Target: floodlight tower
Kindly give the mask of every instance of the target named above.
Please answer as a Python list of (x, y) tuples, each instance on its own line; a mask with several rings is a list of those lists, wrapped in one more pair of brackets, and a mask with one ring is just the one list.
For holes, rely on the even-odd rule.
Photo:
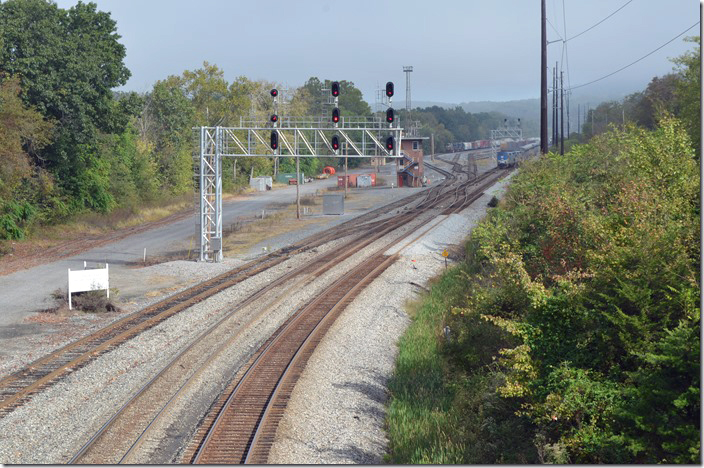
[(406, 74), (406, 109), (409, 113), (411, 109), (411, 95), (410, 78), (410, 74), (413, 70), (413, 66), (403, 66), (403, 70)]

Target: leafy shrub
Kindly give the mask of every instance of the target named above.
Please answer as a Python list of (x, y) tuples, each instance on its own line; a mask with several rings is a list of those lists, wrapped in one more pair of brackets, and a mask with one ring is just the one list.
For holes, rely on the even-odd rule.
[(11, 201), (4, 204), (0, 210), (0, 239), (23, 239), (25, 236), (25, 229), (36, 213), (36, 208), (27, 202), (17, 203), (19, 202)]

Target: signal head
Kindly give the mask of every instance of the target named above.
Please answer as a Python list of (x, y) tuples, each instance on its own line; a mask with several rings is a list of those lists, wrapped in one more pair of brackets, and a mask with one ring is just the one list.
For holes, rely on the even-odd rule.
[(339, 82), (335, 81), (331, 83), (331, 92), (333, 97), (335, 97), (339, 96), (340, 92), (340, 87)]
[(275, 88), (271, 90), (270, 93), (272, 97), (277, 97), (278, 95), (278, 90)]
[(386, 147), (388, 151), (392, 151), (394, 148), (394, 140), (393, 136), (389, 136), (386, 140)]
[(334, 108), (332, 111), (332, 120), (334, 123), (338, 123), (340, 119), (340, 113), (339, 108)]
[(393, 82), (387, 82), (386, 85), (386, 93), (387, 97), (392, 97), (394, 93), (394, 86)]
[(386, 119), (388, 123), (392, 123), (394, 120), (394, 112), (393, 108), (389, 108), (386, 112)]
[(278, 120), (278, 115), (276, 114), (272, 114), (270, 118), (270, 120), (272, 123), (276, 123)]
[(334, 135), (332, 138), (332, 147), (334, 151), (337, 151), (339, 149), (340, 145), (339, 139), (337, 135)]
[(278, 147), (278, 134), (274, 129), (271, 133), (270, 142), (271, 149), (276, 150)]

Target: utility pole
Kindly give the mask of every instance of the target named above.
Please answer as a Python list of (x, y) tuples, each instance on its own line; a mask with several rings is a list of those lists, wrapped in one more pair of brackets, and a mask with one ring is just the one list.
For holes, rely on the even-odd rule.
[(553, 121), (552, 130), (552, 145), (556, 147), (558, 144), (558, 134), (557, 130), (558, 126), (558, 118), (557, 111), (558, 107), (557, 100), (557, 61), (556, 65), (553, 69), (553, 91), (552, 114), (552, 123)]
[(547, 128), (548, 124), (547, 117), (547, 47), (546, 24), (546, 7), (545, 0), (541, 0), (541, 137), (541, 154), (548, 154), (548, 147)]
[(568, 89), (567, 96), (567, 137), (569, 140), (570, 136), (570, 105), (569, 107), (570, 95), (571, 93)]
[(564, 153), (564, 99), (563, 76), (563, 71), (560, 71), (560, 154), (563, 155)]
[(434, 155), (434, 133), (431, 133), (431, 161), (433, 161), (435, 160)]
[(580, 104), (578, 104), (578, 128), (577, 133), (580, 133), (581, 135), (581, 113)]

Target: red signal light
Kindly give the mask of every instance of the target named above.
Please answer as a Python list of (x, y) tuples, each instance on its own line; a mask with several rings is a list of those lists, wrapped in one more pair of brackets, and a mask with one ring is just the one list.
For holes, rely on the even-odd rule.
[(392, 123), (394, 120), (394, 112), (392, 108), (388, 108), (386, 114), (386, 118), (387, 122)]
[(338, 108), (334, 108), (332, 111), (332, 120), (334, 123), (338, 123), (340, 119), (340, 112)]
[(278, 90), (274, 88), (274, 89), (271, 90), (270, 93), (272, 97), (277, 97), (278, 95)]
[(274, 123), (278, 121), (278, 118), (277, 114), (272, 114), (270, 118), (270, 121)]
[(386, 93), (387, 97), (392, 97), (394, 93), (394, 86), (393, 82), (387, 82), (386, 85)]
[(336, 135), (332, 137), (332, 146), (333, 150), (337, 151), (339, 149), (340, 145), (338, 135), (337, 137)]
[(339, 82), (335, 81), (336, 82), (332, 82), (331, 89), (332, 96), (335, 97), (339, 96), (340, 92), (340, 87)]

